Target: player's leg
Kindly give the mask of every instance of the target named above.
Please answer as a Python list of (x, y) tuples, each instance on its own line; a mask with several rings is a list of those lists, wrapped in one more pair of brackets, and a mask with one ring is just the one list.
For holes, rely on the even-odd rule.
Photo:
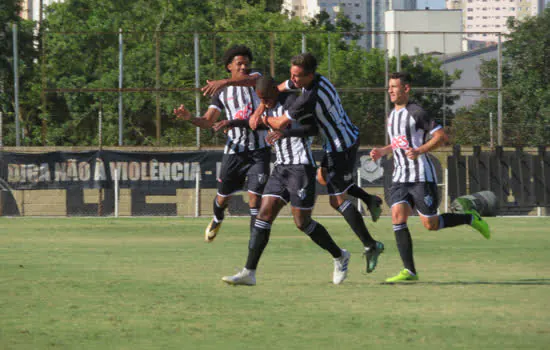
[(250, 230), (250, 235), (247, 260), (245, 266), (242, 271), (233, 276), (226, 276), (222, 278), (224, 282), (237, 285), (256, 285), (256, 270), (262, 254), (269, 241), (271, 229), (271, 225), (281, 210), (288, 201), (288, 195), (285, 191), (284, 180), (279, 171), (279, 167), (275, 167), (273, 173), (265, 187), (261, 202), (259, 212), (253, 225)]
[(246, 173), (243, 173), (243, 157), (240, 155), (226, 155), (223, 156), (222, 165), (218, 182), (217, 194), (214, 200), (213, 207), (213, 218), (205, 230), (205, 242), (212, 242), (218, 234), (224, 219), (226, 209), (232, 196), (236, 192), (241, 191), (243, 187)]
[(315, 202), (315, 177), (316, 171), (314, 167), (305, 165), (287, 166), (288, 175), (288, 188), (294, 221), (298, 229), (307, 234), (313, 242), (323, 249), (329, 252), (334, 260), (335, 268), (333, 276), (333, 283), (338, 284), (342, 283), (347, 276), (348, 264), (350, 256), (349, 252), (339, 247), (334, 241), (324, 226), (312, 219), (311, 215)]
[(437, 190), (437, 185), (434, 183), (420, 183), (415, 186), (414, 190), (415, 203), (417, 203), (417, 210), (420, 215), (421, 221), (427, 230), (436, 230), (463, 225), (470, 225), (480, 232), (486, 239), (490, 239), (490, 231), (488, 225), (475, 210), (464, 213), (446, 213), (439, 215), (437, 213), (437, 206), (439, 202), (439, 198)]
[(349, 152), (327, 153), (327, 160), (329, 175), (329, 179), (327, 187), (330, 205), (340, 213), (361, 241), (365, 248), (364, 255), (367, 261), (366, 271), (370, 273), (376, 268), (380, 254), (384, 251), (384, 244), (376, 241), (371, 235), (366, 225), (362, 216), (352, 201), (345, 199), (349, 189), (354, 186), (353, 180), (354, 162), (355, 151), (351, 148)]
[(392, 202), (391, 213), (392, 211), (392, 222), (397, 246), (404, 268), (398, 275), (386, 279), (386, 282), (398, 282), (418, 279), (413, 256), (413, 244), (411, 235), (407, 225), (408, 218), (412, 212), (412, 198), (408, 192), (409, 184), (396, 183), (392, 184), (390, 197)]
[(269, 148), (262, 149), (253, 151), (249, 157), (249, 163), (250, 165), (247, 172), (249, 200), (250, 216), (250, 229), (254, 228), (254, 223), (259, 211), (261, 205), (263, 192), (269, 177), (271, 152)]

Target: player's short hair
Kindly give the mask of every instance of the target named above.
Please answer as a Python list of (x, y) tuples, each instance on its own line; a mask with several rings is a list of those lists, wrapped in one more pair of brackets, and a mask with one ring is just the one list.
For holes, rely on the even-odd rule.
[(406, 72), (395, 72), (390, 75), (390, 79), (399, 79), (401, 83), (403, 86), (412, 84), (412, 78), (410, 74)]
[(260, 92), (261, 94), (265, 95), (269, 94), (272, 90), (276, 90), (277, 89), (277, 85), (275, 81), (272, 77), (267, 75), (263, 75), (256, 81), (256, 85), (255, 88), (256, 92)]
[(250, 62), (254, 61), (253, 60), (253, 56), (251, 51), (247, 46), (241, 45), (234, 45), (225, 51), (223, 58), (224, 66), (228, 72), (227, 65), (228, 65), (233, 61), (234, 57), (239, 56), (244, 56), (248, 57)]
[(301, 67), (304, 71), (304, 72), (308, 74), (311, 73), (315, 73), (318, 64), (316, 58), (310, 53), (303, 53), (292, 57), (291, 61), (291, 65)]

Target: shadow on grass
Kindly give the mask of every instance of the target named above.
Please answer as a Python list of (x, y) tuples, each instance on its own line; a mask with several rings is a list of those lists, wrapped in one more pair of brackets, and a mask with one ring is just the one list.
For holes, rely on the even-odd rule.
[(505, 281), (444, 281), (446, 282), (438, 281), (417, 281), (403, 282), (393, 283), (383, 282), (380, 284), (389, 285), (404, 285), (408, 286), (419, 285), (442, 285), (440, 286), (449, 285), (533, 285), (550, 286), (550, 279), (519, 279), (521, 280)]

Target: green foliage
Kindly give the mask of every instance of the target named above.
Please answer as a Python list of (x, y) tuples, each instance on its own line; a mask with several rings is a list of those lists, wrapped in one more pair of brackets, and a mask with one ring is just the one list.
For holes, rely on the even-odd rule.
[[(529, 17), (525, 21), (509, 20), (508, 24), (511, 32), (504, 44), (502, 81), (503, 85), (503, 138), (506, 146), (533, 146), (549, 144), (550, 136), (550, 38), (550, 9), (546, 9), (542, 15), (537, 17)], [(481, 120), (487, 120), (487, 116), (492, 112), (496, 119), (497, 105), (497, 92), (489, 93), (489, 98), (481, 100), (469, 110), (459, 114), (458, 119), (463, 120), (470, 118)], [(497, 87), (497, 63), (495, 59), (483, 63), (480, 69), (480, 74), (483, 86), (488, 87)], [(459, 128), (469, 128), (468, 123), (462, 122), (455, 128), (456, 141), (460, 143), (468, 143), (467, 131)], [(475, 128), (469, 133), (476, 134), (485, 132), (482, 128)], [(482, 135), (473, 135), (469, 138), (483, 139)]]
[[(195, 146), (197, 129), (189, 123), (175, 122), (171, 111), (182, 103), (198, 116), (207, 109), (210, 99), (195, 92), (194, 32), (199, 36), (199, 77), (201, 86), (207, 80), (227, 78), (227, 74), (220, 61), (224, 51), (233, 44), (249, 45), (254, 54), (253, 67), (282, 81), (288, 78), (289, 59), (302, 50), (302, 34), (306, 37), (307, 49), (319, 59), (319, 72), (327, 76), (340, 89), (345, 108), (356, 124), (360, 126), (363, 145), (384, 143), (385, 92), (364, 92), (361, 87), (384, 86), (384, 52), (377, 50), (366, 51), (357, 44), (361, 28), (340, 14), (333, 23), (323, 13), (309, 24), (280, 13), (280, 1), (253, 0), (186, 0), (134, 0), (122, 2), (107, 0), (70, 0), (47, 7), (42, 40), (44, 47), (45, 65), (35, 65), (35, 79), (27, 89), (35, 98), (28, 97), (27, 124), (28, 144), (42, 144), (44, 135), (46, 145), (98, 145), (99, 111), (102, 111), (103, 146), (118, 145), (119, 61), (119, 30), (122, 29), (124, 62), (123, 87), (137, 90), (123, 93), (123, 131), (124, 145), (164, 145)], [(440, 61), (430, 56), (403, 57), (402, 66), (413, 73), (416, 85), (441, 86), (443, 79)], [(438, 118), (442, 118), (442, 100), (438, 94), (421, 94), (422, 105)], [(44, 84), (51, 89), (114, 89), (110, 92), (54, 92), (47, 94), (45, 109), (40, 99), (42, 73), (46, 80)], [(201, 130), (201, 145), (222, 145), (225, 135)], [(154, 87), (175, 89), (180, 91), (155, 92)], [(456, 76), (447, 75), (448, 86)], [(448, 98), (446, 102), (449, 106), (454, 99)], [(395, 68), (395, 58), (390, 65)], [(41, 121), (46, 119), (46, 129)]]

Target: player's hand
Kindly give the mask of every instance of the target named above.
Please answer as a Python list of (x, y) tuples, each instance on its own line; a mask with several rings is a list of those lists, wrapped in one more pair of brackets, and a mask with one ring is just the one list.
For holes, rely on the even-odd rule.
[(228, 79), (223, 79), (221, 80), (207, 80), (207, 84), (203, 87), (201, 89), (202, 93), (203, 91), (203, 96), (216, 94), (215, 93), (226, 86), (227, 86)]
[(371, 157), (373, 161), (377, 161), (379, 159), (383, 156), (383, 153), (380, 148), (373, 148), (370, 153), (370, 157)]
[(254, 114), (250, 117), (249, 121), (249, 125), (252, 130), (256, 130), (258, 127), (262, 122), (262, 120), (259, 114)]
[(282, 132), (277, 130), (268, 132), (266, 138), (266, 142), (271, 145), (272, 145), (278, 140), (284, 138), (284, 136)]
[(213, 123), (212, 129), (217, 132), (218, 131), (224, 129), (224, 133), (226, 128), (227, 129), (229, 127), (230, 121), (228, 120), (223, 120), (218, 122), (217, 121), (214, 125)]
[(190, 120), (192, 116), (190, 112), (186, 109), (185, 108), (183, 104), (178, 107), (179, 108), (174, 109), (174, 114), (178, 120)]
[(405, 155), (410, 159), (413, 160), (417, 159), (420, 154), (421, 154), (417, 149), (413, 148), (409, 148), (405, 151)]

